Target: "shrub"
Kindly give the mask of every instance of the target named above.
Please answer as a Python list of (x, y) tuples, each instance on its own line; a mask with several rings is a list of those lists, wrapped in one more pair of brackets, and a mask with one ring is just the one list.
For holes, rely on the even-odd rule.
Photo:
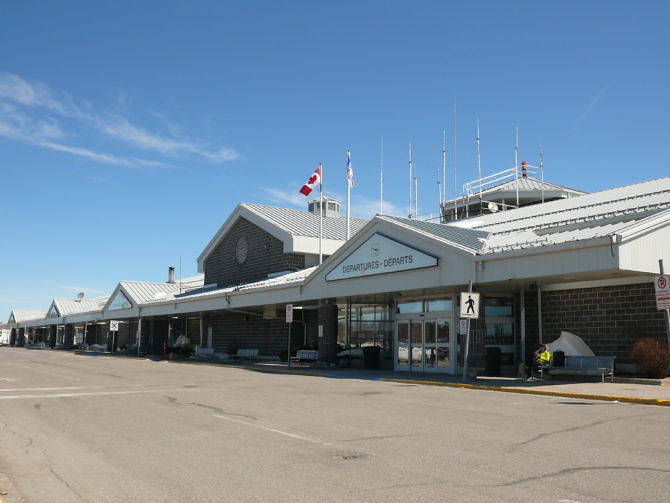
[(637, 365), (641, 376), (652, 378), (662, 378), (666, 376), (668, 367), (670, 363), (670, 355), (667, 344), (652, 338), (644, 338), (635, 342), (631, 353), (631, 357)]

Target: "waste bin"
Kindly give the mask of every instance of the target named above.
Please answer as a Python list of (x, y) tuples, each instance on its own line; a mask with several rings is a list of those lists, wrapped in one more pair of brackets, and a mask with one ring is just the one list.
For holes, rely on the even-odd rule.
[(565, 367), (565, 353), (562, 351), (556, 351), (553, 353), (552, 360), (552, 365), (555, 367)]
[(377, 346), (367, 346), (363, 348), (364, 365), (366, 369), (375, 369), (379, 368), (379, 364), (380, 348)]
[(486, 347), (485, 374), (487, 376), (501, 376), (501, 347)]

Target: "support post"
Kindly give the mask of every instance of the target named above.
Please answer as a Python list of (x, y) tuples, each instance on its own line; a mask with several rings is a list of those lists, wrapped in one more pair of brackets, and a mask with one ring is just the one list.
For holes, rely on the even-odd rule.
[[(668, 342), (668, 346), (670, 350), (670, 309), (666, 309), (664, 319), (665, 317), (666, 333), (667, 338)], [(659, 264), (660, 274), (664, 276), (664, 270), (663, 259), (659, 259)]]
[(526, 361), (525, 355), (526, 347), (526, 318), (525, 295), (524, 288), (521, 286), (520, 297), (520, 359), (521, 363)]
[(543, 343), (542, 317), (541, 292), (541, 286), (538, 282), (537, 287), (537, 296), (538, 318), (538, 330), (539, 344)]
[[(466, 382), (467, 376), (467, 372), (469, 351), (470, 333), (471, 319), (467, 318), (466, 340), (465, 345), (464, 357), (463, 364), (463, 373), (462, 380)], [(472, 293), (472, 281), (470, 280), (468, 284), (468, 293)]]

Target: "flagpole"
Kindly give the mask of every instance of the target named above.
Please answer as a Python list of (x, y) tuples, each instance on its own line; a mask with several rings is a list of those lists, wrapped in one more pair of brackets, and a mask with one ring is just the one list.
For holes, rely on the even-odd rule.
[(383, 135), (381, 138), (381, 152), (380, 161), (381, 159), (380, 166), (380, 214), (383, 214), (383, 178), (384, 160), (384, 156)]
[(346, 236), (347, 242), (350, 238), (350, 195), (351, 181), (349, 177), (350, 159), (350, 150), (347, 150), (347, 164), (346, 168), (347, 170), (346, 174), (347, 194), (347, 231)]
[(323, 259), (322, 248), (323, 224), (323, 189), (322, 191), (323, 183), (323, 163), (319, 163), (320, 177), (319, 189), (320, 193), (320, 215), (319, 238), (319, 264), (322, 264)]

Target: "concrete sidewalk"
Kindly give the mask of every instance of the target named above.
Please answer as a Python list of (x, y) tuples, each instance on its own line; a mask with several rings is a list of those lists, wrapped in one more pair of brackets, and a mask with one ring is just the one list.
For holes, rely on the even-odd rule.
[(663, 379), (615, 378), (615, 382), (592, 382), (549, 379), (529, 381), (521, 378), (483, 377), (468, 378), (465, 382), (458, 376), (439, 374), (428, 374), (382, 370), (300, 367), (288, 369), (286, 365), (266, 364), (258, 363), (238, 366), (264, 372), (292, 373), (333, 378), (375, 380), (420, 385), (442, 386), (456, 388), (551, 396), (632, 403), (670, 407), (670, 378)]

